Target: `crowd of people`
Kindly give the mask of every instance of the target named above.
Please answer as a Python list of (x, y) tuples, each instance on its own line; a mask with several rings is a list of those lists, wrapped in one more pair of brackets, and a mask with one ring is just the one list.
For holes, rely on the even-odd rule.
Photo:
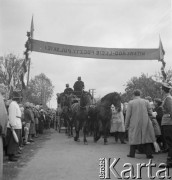
[[(152, 99), (150, 96), (144, 97), (146, 98), (141, 98), (141, 91), (137, 89), (133, 93), (133, 98), (130, 102), (121, 103), (120, 110), (116, 109), (112, 104), (111, 110), (112, 109), (110, 132), (111, 135), (114, 136), (116, 143), (119, 139), (122, 144), (126, 144), (126, 139), (129, 143), (130, 147), (130, 151), (128, 157), (134, 158), (136, 152), (140, 154), (144, 153), (148, 159), (153, 158), (153, 152), (158, 153), (168, 153), (166, 164), (167, 167), (172, 167), (172, 96), (170, 95), (170, 91), (172, 87), (167, 83), (163, 83), (162, 86), (163, 99), (157, 98)], [(78, 77), (78, 81), (74, 85), (76, 91), (75, 85), (78, 83), (80, 88), (79, 91), (83, 90), (84, 83), (80, 82), (82, 78)], [(67, 83), (64, 93), (69, 94), (74, 92)]]
[(22, 97), (19, 91), (13, 91), (12, 97), (13, 98), (9, 100), (5, 100), (4, 97), (5, 93), (3, 89), (1, 89), (0, 96), (0, 111), (1, 109), (0, 118), (0, 176), (2, 175), (3, 157), (3, 156), (7, 156), (9, 161), (17, 161), (20, 156), (22, 152), (23, 147), (26, 146), (26, 147), (33, 142), (34, 142), (34, 138), (36, 138), (42, 134), (43, 134), (45, 129), (49, 129), (55, 125), (55, 121), (56, 111), (52, 109), (47, 108), (43, 108), (42, 104), (38, 105), (35, 105), (31, 103), (27, 102), (23, 104), (21, 102)]
[(112, 106), (112, 113), (110, 133), (115, 137), (115, 141), (118, 141), (118, 137), (120, 139), (121, 143), (125, 144), (125, 140), (127, 139), (130, 146), (130, 150), (127, 156), (134, 159), (136, 152), (140, 154), (145, 154), (148, 159), (153, 159), (153, 152), (158, 153), (168, 153), (165, 167), (172, 167), (172, 97), (170, 91), (172, 87), (168, 83), (163, 83), (162, 86), (163, 99), (156, 98), (152, 100), (153, 99), (149, 96), (141, 99), (141, 91), (137, 89), (133, 93), (133, 99), (127, 103), (121, 104), (121, 110), (119, 111)]
[[(121, 103), (120, 109), (116, 109), (115, 106), (111, 106), (112, 111), (110, 132), (112, 136), (114, 136), (116, 143), (119, 139), (122, 144), (125, 144), (127, 139), (130, 146), (130, 150), (127, 156), (131, 158), (135, 158), (135, 153), (144, 153), (148, 159), (151, 159), (153, 151), (157, 153), (167, 153), (166, 167), (172, 167), (172, 97), (170, 93), (171, 87), (166, 83), (162, 84), (163, 99), (156, 98), (152, 100), (150, 96), (141, 99), (141, 91), (137, 89), (133, 93), (133, 98), (130, 102)], [(6, 93), (0, 88), (0, 111), (1, 109), (0, 118), (0, 175), (2, 174), (3, 156), (3, 151), (5, 156), (8, 156), (8, 161), (17, 161), (19, 156), (18, 155), (22, 153), (22, 148), (30, 143), (34, 142), (34, 139), (43, 134), (44, 129), (49, 129), (52, 127), (57, 130), (57, 120), (56, 116), (60, 116), (60, 112), (50, 109), (43, 109), (43, 105), (35, 105), (28, 102), (21, 104), (21, 92), (13, 91), (12, 100), (5, 101), (3, 96)], [(69, 86), (66, 87), (69, 91)]]

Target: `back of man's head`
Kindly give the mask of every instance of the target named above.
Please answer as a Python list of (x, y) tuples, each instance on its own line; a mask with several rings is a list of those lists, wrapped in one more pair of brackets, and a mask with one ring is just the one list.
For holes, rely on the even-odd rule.
[(141, 94), (141, 90), (138, 89), (134, 90), (134, 94), (133, 92), (134, 96), (140, 96)]

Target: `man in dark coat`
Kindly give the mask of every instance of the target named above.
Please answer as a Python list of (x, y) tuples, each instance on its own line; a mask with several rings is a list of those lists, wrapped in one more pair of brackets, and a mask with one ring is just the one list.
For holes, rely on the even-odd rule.
[(158, 138), (157, 136), (157, 141), (162, 151), (165, 152), (167, 151), (167, 146), (163, 133), (162, 127), (161, 125), (163, 114), (162, 102), (161, 99), (157, 98), (154, 99), (155, 109), (156, 114), (157, 112), (156, 119), (157, 121), (161, 130), (161, 134), (162, 133)]
[(162, 90), (164, 97), (163, 103), (162, 105), (163, 109), (163, 113), (164, 113), (162, 118), (162, 122), (161, 123), (164, 137), (168, 146), (168, 154), (167, 158), (166, 167), (172, 168), (172, 97), (170, 93), (170, 89), (172, 88), (169, 84), (165, 83), (163, 83), (162, 86)]
[(84, 83), (81, 79), (81, 77), (78, 77), (78, 81), (75, 82), (73, 87), (74, 89), (74, 94), (78, 97), (80, 98), (83, 90), (84, 90), (85, 86)]
[(73, 89), (69, 87), (69, 84), (66, 84), (66, 89), (64, 90), (64, 94), (65, 94), (69, 95), (73, 93)]

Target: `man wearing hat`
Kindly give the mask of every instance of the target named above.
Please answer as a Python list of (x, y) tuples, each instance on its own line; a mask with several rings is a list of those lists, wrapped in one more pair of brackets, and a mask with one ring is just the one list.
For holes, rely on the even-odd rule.
[(7, 125), (7, 154), (9, 157), (9, 161), (17, 161), (17, 156), (19, 149), (19, 143), (16, 142), (11, 129), (14, 129), (20, 142), (21, 138), (22, 127), (21, 116), (21, 112), (20, 108), (18, 104), (19, 104), (22, 97), (21, 96), (19, 91), (14, 91), (13, 94), (12, 102), (10, 103), (8, 111), (9, 111), (9, 121)]
[(74, 92), (76, 96), (80, 98), (83, 90), (84, 90), (85, 86), (83, 80), (82, 82), (80, 75), (78, 78), (78, 81), (75, 82), (73, 88), (74, 88)]
[(162, 124), (163, 134), (165, 139), (168, 146), (168, 154), (167, 158), (166, 167), (172, 168), (172, 97), (170, 93), (170, 91), (172, 87), (169, 83), (163, 83), (162, 86), (163, 100), (162, 106), (163, 108), (163, 114), (164, 112), (162, 119), (161, 126)]
[(0, 179), (2, 179), (3, 169), (3, 136), (5, 136), (6, 130), (6, 126), (8, 118), (7, 113), (4, 102), (4, 98), (2, 97), (6, 94), (5, 93), (4, 89), (0, 87), (0, 113), (1, 111), (0, 116)]
[(69, 87), (69, 84), (66, 84), (66, 89), (64, 90), (64, 94), (65, 94), (69, 95), (73, 93), (73, 89)]

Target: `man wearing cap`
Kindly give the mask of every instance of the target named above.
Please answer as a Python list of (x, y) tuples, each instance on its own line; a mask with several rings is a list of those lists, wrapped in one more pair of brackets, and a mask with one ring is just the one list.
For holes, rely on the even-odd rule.
[(2, 179), (3, 169), (3, 138), (5, 135), (6, 131), (6, 127), (8, 118), (7, 113), (4, 102), (4, 98), (3, 97), (5, 94), (5, 92), (3, 88), (0, 88), (0, 113), (1, 111), (0, 116), (0, 179)]
[(64, 94), (65, 94), (69, 95), (73, 93), (73, 89), (69, 87), (69, 84), (66, 84), (66, 89), (64, 90)]
[(168, 146), (168, 154), (166, 164), (167, 167), (172, 168), (172, 97), (170, 93), (170, 91), (172, 87), (167, 83), (163, 83), (162, 86), (162, 90), (163, 96), (164, 96), (162, 105), (163, 109), (163, 113), (164, 113), (162, 118), (162, 122), (161, 123), (164, 137)]
[(13, 94), (12, 102), (10, 103), (8, 111), (9, 111), (9, 121), (7, 125), (7, 154), (9, 157), (9, 161), (17, 161), (17, 154), (19, 150), (19, 144), (16, 142), (11, 129), (14, 129), (16, 133), (19, 140), (21, 139), (22, 126), (21, 117), (21, 112), (20, 108), (18, 104), (20, 101), (21, 97), (20, 92), (16, 91), (14, 91)]
[(80, 98), (83, 90), (84, 90), (85, 86), (83, 80), (82, 82), (81, 77), (78, 77), (78, 81), (75, 82), (73, 88), (74, 88), (74, 92), (76, 96)]

